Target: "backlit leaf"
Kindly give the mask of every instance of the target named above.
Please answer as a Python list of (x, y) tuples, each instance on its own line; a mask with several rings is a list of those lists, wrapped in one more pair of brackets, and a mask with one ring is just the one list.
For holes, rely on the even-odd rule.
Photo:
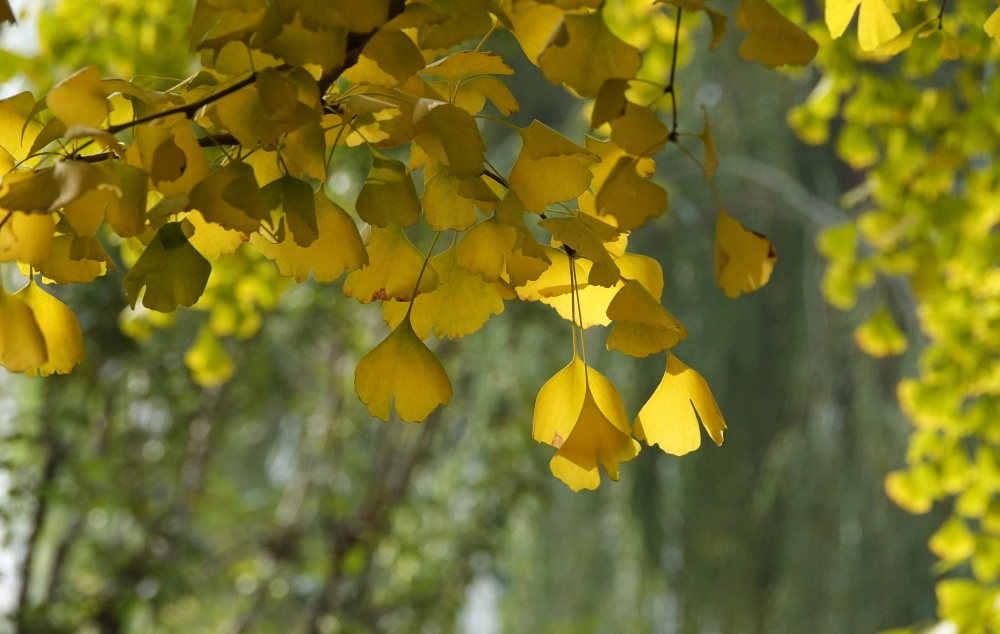
[(877, 310), (874, 314), (854, 331), (854, 339), (858, 346), (866, 353), (875, 357), (883, 357), (899, 355), (907, 349), (907, 339), (887, 309), (883, 306)]
[(617, 322), (608, 337), (606, 346), (610, 350), (618, 350), (633, 357), (645, 357), (671, 347), (687, 336), (687, 331), (649, 292), (638, 280), (630, 280), (618, 292), (608, 306), (606, 311), (608, 318)]
[(147, 308), (162, 312), (172, 312), (178, 305), (191, 306), (198, 300), (205, 288), (212, 266), (189, 242), (181, 223), (169, 222), (160, 229), (124, 279), (129, 305), (134, 308), (141, 291), (145, 288), (142, 303)]
[(781, 14), (765, 0), (743, 0), (735, 16), (735, 23), (738, 28), (749, 33), (738, 49), (739, 55), (749, 61), (755, 61), (771, 69), (783, 65), (803, 66), (809, 63), (818, 51), (818, 43), (804, 31)]
[(85, 352), (81, 327), (75, 314), (63, 303), (40, 288), (32, 279), (28, 284), (14, 295), (30, 308), (45, 344), (46, 356), (45, 362), (25, 368), (29, 376), (39, 375), (48, 376), (53, 373), (67, 374), (78, 364), (84, 362)]
[[(430, 259), (430, 263), (438, 273), (439, 284), (433, 291), (421, 294), (414, 298), (410, 317), (412, 326), (418, 337), (425, 340), (432, 331), (437, 338), (447, 338), (455, 339), (478, 331), (492, 315), (503, 313), (504, 305), (497, 284), (486, 282), (479, 276), (469, 272), (459, 265), (457, 258), (457, 250), (455, 246)], [(401, 322), (409, 307), (408, 302), (384, 301), (382, 307), (383, 316), (392, 328)]]
[(47, 354), (44, 338), (31, 308), (19, 296), (9, 294), (0, 286), (0, 365), (12, 372), (20, 373), (32, 368), (38, 368), (47, 362)]
[(276, 245), (260, 234), (250, 235), (250, 241), (266, 258), (276, 261), (281, 275), (302, 281), (309, 277), (311, 271), (315, 281), (326, 283), (338, 279), (345, 270), (356, 271), (369, 263), (368, 256), (355, 223), (345, 211), (331, 201), (321, 190), (314, 195), (315, 214), (319, 237), (307, 247), (300, 246), (289, 236)]
[(669, 454), (680, 456), (699, 448), (701, 443), (699, 420), (715, 443), (721, 445), (726, 424), (706, 382), (699, 374), (683, 363), (668, 351), (665, 375), (653, 394), (641, 410), (634, 423), (635, 438), (644, 441), (651, 446), (656, 445)]
[(55, 117), (59, 118), (67, 127), (77, 125), (99, 128), (108, 116), (110, 110), (98, 70), (92, 66), (88, 66), (71, 75), (54, 86), (46, 98), (47, 105)]
[(519, 156), (511, 169), (509, 179), (510, 185), (522, 202), (525, 209), (542, 214), (549, 204), (573, 199), (585, 191), (593, 177), (588, 167), (589, 162), (598, 157), (589, 150), (575, 143), (536, 120), (520, 131), (523, 143)]
[(412, 177), (403, 162), (385, 157), (377, 153), (373, 153), (373, 165), (357, 199), (356, 208), (361, 219), (374, 226), (385, 227), (390, 223), (401, 226), (409, 226), (419, 220), (420, 204)]
[(236, 367), (219, 340), (208, 327), (204, 326), (199, 331), (199, 335), (190, 348), (184, 354), (185, 365), (191, 370), (193, 380), (203, 387), (211, 387), (220, 385), (227, 382), (235, 373)]
[(556, 84), (563, 83), (582, 97), (595, 97), (606, 80), (613, 79), (632, 79), (641, 65), (641, 58), (638, 50), (613, 34), (604, 22), (601, 12), (585, 14), (567, 14), (538, 58), (538, 64), (548, 80)]
[(777, 259), (776, 251), (770, 241), (764, 236), (748, 229), (720, 208), (717, 219), (715, 255), (716, 283), (729, 297), (734, 298), (743, 293), (750, 293), (766, 285), (769, 280)]
[(362, 303), (369, 303), (379, 300), (394, 299), (407, 302), (417, 293), (425, 293), (434, 290), (438, 284), (438, 273), (429, 263), (420, 280), (419, 290), (415, 288), (425, 258), (409, 240), (399, 226), (390, 224), (387, 228), (371, 227), (371, 240), (368, 246), (369, 263), (364, 268), (350, 272), (344, 282), (344, 294), (355, 298)]
[(440, 405), (449, 403), (452, 396), (452, 386), (445, 370), (438, 359), (415, 334), (407, 315), (389, 336), (360, 360), (355, 371), (355, 388), (359, 397), (367, 406), (372, 415), (387, 421), (393, 404), (400, 419), (407, 422), (418, 422), (424, 420)]

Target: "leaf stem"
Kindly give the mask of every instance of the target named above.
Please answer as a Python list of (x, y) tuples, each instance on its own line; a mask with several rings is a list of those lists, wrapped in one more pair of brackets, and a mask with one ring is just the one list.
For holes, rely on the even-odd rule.
[(567, 256), (569, 269), (571, 289), (571, 328), (574, 360), (578, 355), (577, 351), (576, 320), (576, 302), (574, 266), (573, 257), (564, 244), (564, 250)]
[(432, 255), (437, 242), (442, 232), (440, 231), (436, 233), (425, 258), (418, 276), (406, 314), (405, 318), (409, 318), (416, 297), (418, 292), (419, 286), (430, 259)]
[(942, 0), (937, 18), (938, 25), (937, 28), (939, 30), (943, 30), (943, 18), (948, 1), (949, 0)]
[(680, 27), (683, 9), (678, 6), (675, 24), (675, 30), (672, 54), (670, 74), (668, 85), (664, 90), (665, 93), (669, 93), (671, 97), (672, 120), (671, 137), (676, 136), (677, 126), (677, 106), (675, 84), (676, 71), (678, 55)]
[(519, 132), (521, 130), (512, 123), (489, 115), (476, 114), (478, 115), (473, 115), (473, 118), (488, 120), (506, 126), (511, 129)]

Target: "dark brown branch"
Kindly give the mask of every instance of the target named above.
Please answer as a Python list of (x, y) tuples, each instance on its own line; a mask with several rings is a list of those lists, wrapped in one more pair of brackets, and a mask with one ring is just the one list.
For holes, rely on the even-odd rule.
[(670, 136), (671, 140), (677, 141), (677, 129), (678, 125), (677, 114), (677, 106), (675, 84), (675, 80), (678, 56), (680, 27), (681, 26), (682, 8), (678, 6), (675, 24), (675, 33), (672, 52), (672, 56), (669, 82), (664, 92), (669, 93), (671, 97), (672, 115), (672, 126)]
[[(217, 135), (211, 135), (199, 138), (198, 143), (202, 148), (222, 146), (231, 146), (240, 145), (240, 142), (233, 136), (229, 134), (219, 134)], [(116, 157), (115, 153), (109, 151), (94, 154), (77, 156), (74, 159), (82, 162), (95, 163), (113, 159)]]

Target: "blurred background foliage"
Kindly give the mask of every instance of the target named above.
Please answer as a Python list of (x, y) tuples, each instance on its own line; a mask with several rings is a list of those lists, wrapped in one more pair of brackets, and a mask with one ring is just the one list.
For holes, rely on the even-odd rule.
[[(621, 483), (575, 495), (548, 473), (549, 453), (529, 439), (536, 390), (569, 359), (567, 324), (546, 307), (513, 303), (474, 337), (437, 344), (457, 391), (453, 404), (419, 426), (373, 420), (352, 392), (354, 364), (388, 331), (378, 313), (343, 297), (338, 285), (289, 284), (249, 254), (213, 272), (214, 301), (167, 319), (150, 313), (126, 314), (120, 279), (58, 290), (82, 321), (89, 360), (72, 374), (34, 381), (7, 374), (0, 379), (4, 538), (2, 600), (6, 628), (22, 632), (472, 632), (841, 633), (872, 632), (934, 617), (932, 557), (924, 544), (944, 515), (910, 516), (885, 499), (882, 477), (901, 464), (909, 430), (895, 400), (895, 385), (914, 365), (914, 354), (876, 361), (855, 348), (850, 333), (874, 305), (843, 313), (828, 306), (819, 290), (824, 265), (814, 246), (819, 229), (844, 221), (836, 198), (861, 180), (827, 145), (803, 147), (786, 127), (784, 112), (806, 98), (817, 79), (812, 70), (786, 76), (738, 60), (734, 37), (710, 57), (699, 16), (684, 17), (679, 78), (682, 129), (700, 129), (699, 104), (708, 106), (722, 163), (716, 181), (728, 210), (771, 237), (781, 256), (770, 285), (754, 295), (728, 301), (713, 283), (714, 202), (694, 164), (676, 151), (659, 162), (657, 176), (670, 190), (672, 211), (633, 239), (634, 250), (658, 258), (666, 274), (665, 304), (692, 333), (679, 353), (708, 379), (730, 426), (726, 442), (680, 459), (647, 450), (625, 467)], [(37, 55), (7, 55), (6, 76), (39, 92), (84, 63), (97, 65), (106, 76), (185, 77), (193, 67), (184, 36), (192, 5), (184, 0), (58, 0), (37, 13)], [(577, 101), (547, 84), (511, 43), (499, 37), (490, 43), (517, 71), (510, 81), (523, 106), (522, 121), (535, 118), (578, 134), (587, 126)], [(605, 352), (591, 361), (619, 385), (631, 413), (652, 392), (662, 373), (660, 358), (636, 361)], [(637, 21), (631, 0), (610, 5), (619, 34), (649, 43), (668, 69), (673, 20)], [(368, 169), (347, 152), (336, 158), (327, 191), (349, 205)], [(512, 162), (518, 143), (503, 128), (484, 131), (499, 168)], [(9, 48), (34, 37), (30, 21), (4, 33)], [(904, 289), (885, 288), (898, 307), (913, 304)], [(602, 334), (594, 332), (591, 351), (603, 348)], [(903, 323), (912, 342), (920, 340), (913, 324)]]

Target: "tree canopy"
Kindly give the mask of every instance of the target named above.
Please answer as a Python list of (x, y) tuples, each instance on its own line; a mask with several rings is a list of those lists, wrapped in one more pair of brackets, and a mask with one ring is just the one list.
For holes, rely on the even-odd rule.
[[(106, 77), (100, 60), (77, 59), (50, 89), (30, 57), (11, 62), (46, 89), (37, 97), (27, 90), (0, 102), (0, 261), (15, 264), (26, 282), (13, 293), (0, 286), (0, 366), (29, 376), (67, 374), (86, 360), (83, 328), (52, 286), (120, 280), (128, 306), (120, 327), (138, 340), (171, 325), (180, 306), (207, 313), (183, 358), (193, 380), (206, 389), (224, 384), (238, 371), (225, 341), (252, 337), (293, 281), (340, 282), (343, 294), (378, 309), (391, 332), (356, 361), (352, 388), (373, 417), (419, 423), (453, 400), (456, 387), (436, 352), (477, 331), (514, 301), (546, 304), (568, 324), (563, 367), (536, 392), (530, 437), (551, 447), (550, 472), (574, 491), (599, 488), (602, 470), (613, 481), (646, 444), (679, 457), (699, 448), (703, 433), (720, 445), (727, 425), (705, 378), (671, 351), (689, 332), (675, 316), (680, 298), (664, 298), (664, 273), (658, 260), (630, 249), (671, 205), (661, 177), (664, 160), (689, 162), (714, 203), (714, 261), (700, 262), (729, 299), (766, 286), (778, 261), (776, 246), (717, 190), (719, 162), (709, 108), (695, 109), (677, 72), (692, 57), (711, 56), (736, 25), (743, 62), (773, 68), (812, 68), (815, 88), (787, 120), (805, 143), (833, 142), (846, 166), (835, 189), (851, 219), (826, 229), (816, 246), (829, 262), (820, 285), (830, 304), (852, 309), (862, 291), (876, 298), (853, 339), (873, 357), (900, 355), (908, 346), (900, 321), (915, 322), (925, 337), (918, 376), (899, 383), (898, 400), (915, 427), (903, 469), (888, 474), (884, 490), (897, 504), (914, 513), (929, 512), (935, 500), (954, 499), (951, 514), (929, 542), (942, 571), (963, 571), (938, 583), (939, 616), (966, 632), (991, 631), (1000, 587), (1000, 470), (994, 433), (1000, 410), (1000, 295), (996, 223), (1000, 220), (996, 59), (1000, 9), (973, 2), (829, 0), (821, 8), (793, 1), (742, 0), (735, 13), (701, 0), (607, 3), (595, 0), (340, 0), (322, 3), (252, 0), (197, 0), (185, 40), (199, 60), (187, 79)], [(544, 120), (519, 118), (518, 74), (509, 60), (512, 45), (549, 82), (590, 105), (586, 133), (564, 135)], [(596, 369), (593, 330), (606, 329), (605, 348), (639, 359), (661, 354), (662, 381), (631, 416), (615, 383)], [(347, 198), (330, 183), (340, 162), (369, 164), (360, 189)], [(509, 165), (497, 162), (498, 147), (513, 141), (520, 147)], [(165, 75), (184, 71), (152, 50)], [(857, 12), (857, 36), (844, 37)], [(168, 20), (160, 37), (177, 35)], [(345, 534), (342, 551), (358, 539)]]

